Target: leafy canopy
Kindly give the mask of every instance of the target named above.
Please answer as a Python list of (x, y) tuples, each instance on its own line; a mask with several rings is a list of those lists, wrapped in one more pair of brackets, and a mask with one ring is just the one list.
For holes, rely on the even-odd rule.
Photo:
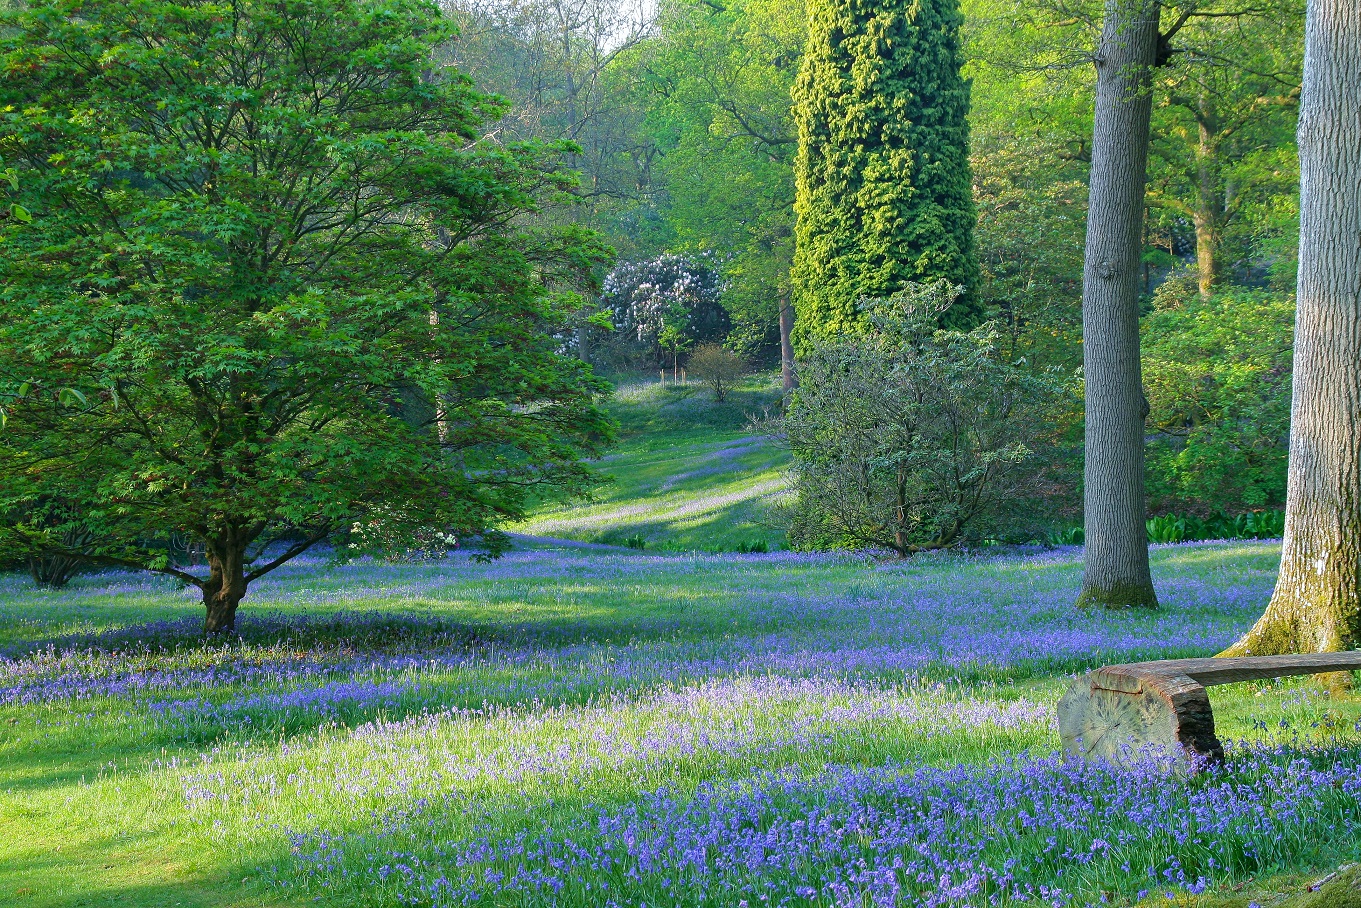
[[(602, 265), (608, 250), (580, 229), (532, 230), (519, 226), (541, 201), (573, 185), (557, 161), (568, 145), (493, 146), (477, 140), (483, 123), (502, 109), (454, 71), (433, 69), (431, 51), (454, 36), (435, 3), (413, 0), (42, 0), (0, 20), (0, 157), (17, 172), (11, 191), (33, 220), (0, 223), (0, 386), (9, 425), (0, 436), (0, 507), (56, 498), (73, 504), (100, 541), (83, 556), (173, 574), (203, 589), (211, 629), (229, 628), (246, 584), (319, 540), (359, 526), (359, 538), (401, 548), (424, 533), (479, 534), (523, 513), (529, 495), (573, 492), (589, 479), (579, 461), (608, 437), (609, 424), (593, 401), (602, 388), (582, 363), (559, 355), (550, 334), (581, 301), (563, 290)], [(158, 541), (180, 533), (203, 544), (210, 572), (174, 565)], [(27, 528), (27, 545), (51, 544), (61, 527)]]

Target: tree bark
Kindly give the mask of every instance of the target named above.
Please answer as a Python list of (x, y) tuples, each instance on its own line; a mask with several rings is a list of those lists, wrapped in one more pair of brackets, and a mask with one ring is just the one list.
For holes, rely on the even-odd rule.
[(206, 613), (204, 629), (206, 634), (230, 633), (234, 630), (236, 611), (246, 592), (247, 584), (245, 577), (245, 557), (246, 543), (234, 538), (234, 534), (229, 534), (227, 539), (214, 541), (207, 546), (206, 551), (209, 570), (209, 575), (202, 588)]
[(780, 297), (779, 306), (779, 324), (781, 355), (781, 375), (783, 391), (788, 392), (797, 387), (797, 381), (794, 369), (794, 354), (792, 344), (792, 334), (794, 318), (794, 311), (787, 292)]
[(1078, 604), (1117, 608), (1158, 606), (1149, 568), (1146, 538), (1143, 452), (1145, 403), (1142, 391), (1139, 346), (1139, 270), (1151, 114), (1150, 71), (1157, 55), (1159, 7), (1157, 0), (1107, 0), (1105, 21), (1096, 59), (1097, 77), (1083, 293), (1086, 438), (1084, 482), (1085, 533), (1084, 580)]
[(1301, 174), (1301, 213), (1292, 405), (1285, 524), (1281, 568), (1275, 591), (1264, 613), (1251, 630), (1222, 655), (1262, 655), (1349, 650), (1361, 644), (1361, 224), (1361, 0), (1309, 0), (1306, 21), (1306, 45), (1298, 139)]
[(1199, 137), (1196, 156), (1196, 204), (1193, 217), (1195, 231), (1199, 295), (1208, 300), (1218, 276), (1218, 252), (1224, 207), (1219, 170), (1218, 150), (1215, 137), (1211, 134), (1210, 123), (1214, 118), (1206, 99), (1200, 98)]

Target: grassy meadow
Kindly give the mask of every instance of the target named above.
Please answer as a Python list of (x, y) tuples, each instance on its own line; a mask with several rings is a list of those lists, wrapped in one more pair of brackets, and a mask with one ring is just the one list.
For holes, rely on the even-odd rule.
[(1306, 680), (1213, 689), (1221, 737), (1234, 742), (1226, 769), (1192, 779), (1155, 768), (1117, 772), (1060, 760), (1053, 707), (1072, 673), (1104, 662), (1213, 653), (1251, 622), (1271, 588), (1279, 549), (1271, 543), (1175, 545), (1154, 550), (1154, 572), (1165, 609), (1157, 615), (1077, 614), (1080, 560), (1077, 549), (882, 562), (850, 555), (656, 553), (534, 547), (485, 566), (462, 556), (425, 564), (335, 564), (314, 556), (254, 585), (235, 641), (205, 644), (198, 635), (199, 605), (172, 581), (116, 573), (79, 577), (64, 592), (37, 591), (23, 575), (0, 576), (0, 852), (0, 903), (22, 905), (842, 905), (1192, 902), (1262, 880), (1309, 873), (1361, 854), (1361, 699), (1330, 699)]
[(641, 544), (649, 551), (739, 551), (759, 543), (772, 551), (783, 546), (783, 532), (767, 516), (769, 502), (784, 489), (790, 454), (769, 439), (748, 434), (751, 421), (779, 409), (780, 387), (765, 377), (748, 379), (722, 403), (716, 402), (704, 386), (651, 383), (624, 385), (617, 390), (609, 408), (620, 425), (620, 445), (599, 463), (600, 472), (611, 479), (590, 503), (545, 508), (515, 529), (523, 533), (614, 545)]

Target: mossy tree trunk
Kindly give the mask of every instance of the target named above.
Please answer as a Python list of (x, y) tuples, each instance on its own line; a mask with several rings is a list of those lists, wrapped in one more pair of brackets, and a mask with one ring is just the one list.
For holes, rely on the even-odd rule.
[(1084, 579), (1079, 604), (1117, 608), (1158, 606), (1149, 569), (1145, 523), (1144, 464), (1144, 422), (1147, 407), (1142, 392), (1139, 346), (1139, 286), (1146, 175), (1151, 116), (1150, 73), (1157, 54), (1159, 7), (1157, 0), (1107, 0), (1105, 24), (1096, 56), (1097, 78), (1083, 294), (1083, 322), (1086, 430), (1084, 492), (1085, 534)]
[(1281, 569), (1273, 597), (1256, 625), (1223, 655), (1263, 655), (1355, 649), (1361, 642), (1361, 113), (1361, 0), (1310, 0), (1307, 13), (1304, 76), (1298, 139), (1301, 170), (1301, 227), (1286, 515)]

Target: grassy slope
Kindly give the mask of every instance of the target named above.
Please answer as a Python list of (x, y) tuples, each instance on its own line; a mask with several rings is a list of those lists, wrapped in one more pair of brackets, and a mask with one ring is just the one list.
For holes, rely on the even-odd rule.
[(619, 545), (631, 537), (641, 537), (650, 551), (736, 551), (740, 545), (762, 541), (772, 550), (783, 546), (783, 533), (766, 518), (767, 503), (782, 490), (789, 455), (768, 440), (749, 434), (748, 422), (779, 405), (779, 390), (765, 379), (751, 379), (719, 404), (704, 387), (649, 384), (622, 386), (609, 407), (621, 426), (619, 447), (599, 464), (601, 472), (612, 478), (594, 501), (547, 508), (514, 529), (524, 533)]

